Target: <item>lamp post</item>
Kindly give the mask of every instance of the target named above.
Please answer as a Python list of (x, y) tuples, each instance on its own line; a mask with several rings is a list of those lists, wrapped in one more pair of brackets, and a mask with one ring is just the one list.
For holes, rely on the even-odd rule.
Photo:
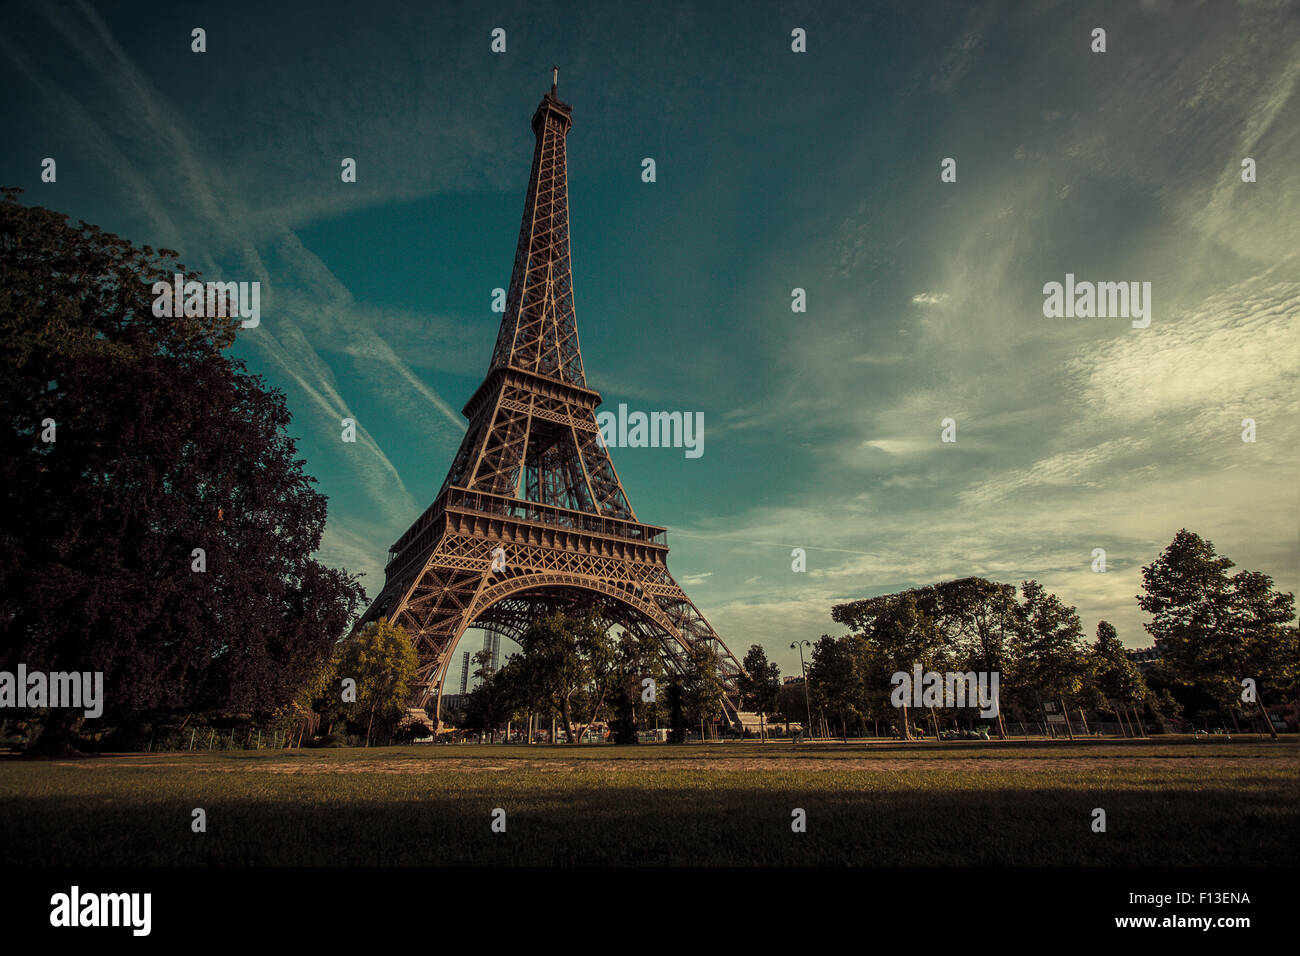
[(811, 647), (811, 642), (807, 640), (793, 642), (790, 646), (793, 649), (798, 648), (803, 676), (807, 719), (806, 727), (810, 728), (812, 724), (808, 685), (807, 671), (802, 650), (803, 646), (807, 646)]

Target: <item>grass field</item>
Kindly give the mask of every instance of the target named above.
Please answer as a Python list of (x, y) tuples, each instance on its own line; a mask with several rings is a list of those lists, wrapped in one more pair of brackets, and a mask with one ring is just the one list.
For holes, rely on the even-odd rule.
[[(534, 865), (607, 864), (764, 865), (1292, 865), (1300, 845), (1300, 756), (1295, 739), (1215, 741), (1167, 738), (1153, 741), (958, 743), (640, 745), (636, 747), (416, 746), (383, 749), (115, 755), (78, 760), (0, 759), (0, 861), (5, 865)], [(807, 833), (791, 832), (793, 808), (807, 811)], [(207, 833), (191, 832), (191, 811), (206, 810)], [(1106, 810), (1107, 832), (1092, 832), (1092, 810)], [(506, 810), (506, 833), (491, 832), (491, 813)]]

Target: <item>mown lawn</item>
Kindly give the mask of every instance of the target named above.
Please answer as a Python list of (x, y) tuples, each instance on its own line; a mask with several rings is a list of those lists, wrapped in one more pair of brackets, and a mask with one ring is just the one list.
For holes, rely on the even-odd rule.
[[(533, 865), (610, 864), (745, 865), (1292, 865), (1300, 842), (1300, 758), (1296, 742), (1243, 739), (1214, 743), (1169, 739), (1105, 743), (739, 744), (629, 747), (421, 746), (374, 749), (118, 755), (57, 762), (0, 758), (0, 863), (7, 865)], [(807, 833), (791, 832), (792, 809), (807, 811)], [(206, 810), (207, 833), (191, 832), (192, 809)], [(493, 808), (506, 810), (506, 833), (491, 832)], [(1094, 807), (1107, 811), (1106, 833), (1091, 831)]]

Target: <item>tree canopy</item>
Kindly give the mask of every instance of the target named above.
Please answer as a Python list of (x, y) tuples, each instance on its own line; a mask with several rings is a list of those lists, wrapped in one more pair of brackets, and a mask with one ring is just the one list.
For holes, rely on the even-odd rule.
[(742, 704), (750, 707), (759, 714), (762, 721), (766, 720), (767, 716), (776, 712), (778, 695), (781, 688), (780, 669), (776, 663), (769, 661), (762, 646), (758, 644), (752, 644), (743, 661), (743, 670), (738, 679), (738, 688)]
[(1246, 570), (1228, 575), (1235, 562), (1217, 553), (1212, 542), (1182, 528), (1157, 560), (1142, 569), (1144, 592), (1137, 596), (1139, 606), (1153, 616), (1146, 626), (1161, 651), (1163, 666), (1174, 679), (1188, 685), (1199, 685), (1222, 706), (1235, 708), (1241, 697), (1243, 680), (1250, 677), (1261, 688), (1288, 695), (1295, 694), (1300, 663), (1297, 659), (1294, 594), (1274, 589), (1270, 575)]
[(0, 652), (5, 666), (23, 662), (31, 669), (104, 672), (107, 720), (147, 709), (268, 711), (289, 701), (319, 667), (357, 612), (365, 595), (354, 577), (316, 561), (327, 510), (286, 431), (291, 419), (283, 397), (222, 351), (234, 340), (236, 319), (153, 315), (151, 284), (178, 272), (194, 278), (168, 249), (155, 251), (44, 209), (21, 205), (13, 189), (0, 202), (0, 414), (5, 419), (0, 474)]
[(334, 670), (339, 680), (350, 679), (356, 682), (355, 709), (349, 713), (349, 721), (358, 726), (365, 723), (367, 747), (378, 721), (382, 730), (391, 731), (406, 709), (417, 672), (418, 657), (414, 645), (406, 631), (381, 617), (350, 637), (341, 647)]

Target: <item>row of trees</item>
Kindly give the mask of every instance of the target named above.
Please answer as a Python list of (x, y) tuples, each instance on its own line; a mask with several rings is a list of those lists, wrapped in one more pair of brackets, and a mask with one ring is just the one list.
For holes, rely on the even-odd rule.
[[(1065, 716), (1065, 730), (1073, 737), (1074, 713), (1087, 728), (1086, 713), (1110, 715), (1141, 733), (1146, 720), (1177, 717), (1187, 701), (1209, 702), (1233, 719), (1247, 706), (1271, 728), (1263, 701), (1295, 700), (1299, 663), (1293, 594), (1276, 590), (1270, 577), (1254, 570), (1228, 574), (1234, 564), (1198, 535), (1183, 529), (1155, 562), (1144, 568), (1139, 606), (1153, 617), (1147, 627), (1163, 657), (1145, 676), (1129, 657), (1113, 625), (1103, 619), (1089, 642), (1076, 609), (1032, 579), (1017, 587), (980, 578), (968, 578), (834, 606), (832, 616), (850, 631), (839, 638), (823, 635), (813, 647), (805, 686), (782, 684), (779, 668), (756, 643), (747, 652), (738, 684), (742, 709), (758, 712), (763, 733), (767, 719), (804, 723), (811, 709), (845, 734), (896, 721), (899, 736), (909, 737), (917, 721), (976, 721), (976, 711), (933, 707), (917, 716), (891, 702), (893, 673), (922, 671), (998, 673), (998, 713), (992, 724), (995, 733), (1006, 736), (1006, 713), (1036, 721), (1048, 701)], [(705, 724), (722, 715), (723, 688), (714, 653), (706, 647), (696, 648), (680, 675), (666, 672), (655, 640), (626, 634), (619, 642), (594, 619), (553, 615), (534, 624), (520, 641), (524, 652), (511, 658), (496, 674), (487, 673), (482, 655), (476, 675), (483, 681), (468, 700), (461, 725), (486, 732), (534, 715), (553, 715), (572, 740), (579, 740), (592, 723), (608, 716), (617, 741), (635, 741), (635, 728), (666, 720), (678, 740), (685, 725)], [(643, 700), (642, 680), (648, 677), (665, 692), (654, 700)]]
[(699, 725), (701, 732), (723, 715), (724, 686), (720, 677), (717, 652), (703, 644), (684, 655), (682, 670), (670, 672), (664, 663), (659, 641), (651, 635), (626, 631), (618, 637), (593, 614), (569, 614), (556, 611), (534, 622), (519, 639), (521, 653), (511, 656), (496, 672), (488, 672), (485, 652), (475, 656), (479, 684), (469, 696), (459, 720), (463, 728), (493, 734), (508, 723), (526, 724), (530, 716), (555, 720), (571, 741), (579, 741), (597, 722), (607, 722), (615, 743), (637, 743), (637, 731), (666, 723), (671, 739), (684, 740), (687, 728)]
[[(1256, 705), (1267, 723), (1262, 697), (1294, 698), (1298, 667), (1293, 595), (1276, 591), (1267, 575), (1246, 571), (1228, 576), (1233, 563), (1192, 532), (1181, 531), (1157, 561), (1143, 569), (1144, 593), (1137, 600), (1153, 617), (1148, 627), (1165, 657), (1145, 678), (1125, 651), (1113, 626), (1102, 620), (1093, 643), (1086, 642), (1077, 612), (1031, 579), (1017, 588), (975, 577), (840, 605), (832, 612), (851, 632), (837, 639), (824, 634), (813, 648), (807, 686), (782, 684), (779, 668), (756, 643), (748, 650), (738, 684), (742, 707), (779, 721), (802, 723), (812, 707), (845, 734), (896, 719), (899, 735), (907, 738), (916, 719), (890, 701), (894, 672), (927, 671), (998, 672), (1000, 680), (996, 731), (1005, 736), (1004, 712), (1037, 715), (1045, 701), (1056, 702), (1064, 713), (1111, 713), (1141, 729), (1140, 710), (1157, 719), (1175, 716), (1181, 707), (1172, 691), (1191, 689), (1234, 714), (1241, 708), (1243, 676), (1253, 679)], [(615, 634), (595, 616), (554, 613), (535, 621), (520, 639), (521, 652), (490, 673), (486, 651), (476, 656), (478, 685), (454, 720), (460, 727), (493, 734), (504, 725), (552, 717), (572, 741), (580, 741), (595, 722), (607, 721), (617, 743), (636, 743), (638, 729), (666, 722), (673, 740), (684, 740), (687, 726), (705, 727), (723, 715), (724, 688), (713, 649), (703, 644), (687, 654), (680, 672), (665, 667), (658, 641), (648, 634)], [(277, 713), (295, 718), (298, 741), (308, 732), (328, 741), (410, 738), (424, 730), (406, 711), (418, 662), (409, 634), (381, 619), (341, 643), (301, 688), (290, 708)], [(973, 711), (953, 711), (943, 718), (974, 720)], [(936, 732), (941, 704), (927, 713)]]
[[(1179, 692), (1205, 696), (1235, 719), (1243, 704), (1257, 710), (1269, 727), (1263, 700), (1295, 700), (1299, 662), (1293, 595), (1275, 590), (1270, 576), (1252, 570), (1229, 574), (1234, 562), (1216, 553), (1212, 544), (1184, 528), (1156, 561), (1143, 569), (1143, 590), (1137, 604), (1153, 618), (1146, 626), (1163, 658), (1144, 678), (1125, 651), (1112, 624), (1100, 621), (1093, 644), (1087, 641), (1077, 611), (1031, 579), (1016, 587), (979, 578), (969, 578), (834, 606), (831, 616), (850, 630), (839, 639), (824, 634), (814, 647), (807, 677), (813, 706), (845, 734), (870, 722), (897, 720), (900, 736), (911, 733), (907, 710), (890, 703), (891, 675), (920, 665), (925, 671), (998, 672), (1001, 708), (995, 729), (1005, 736), (1004, 710), (1039, 715), (1043, 702), (1055, 702), (1067, 716), (1072, 711), (1130, 714), (1135, 705), (1157, 718), (1177, 716)], [(782, 701), (750, 693), (756, 705), (779, 711)], [(802, 715), (802, 703), (785, 696), (784, 707)], [(1253, 695), (1243, 692), (1243, 680), (1253, 681)]]

